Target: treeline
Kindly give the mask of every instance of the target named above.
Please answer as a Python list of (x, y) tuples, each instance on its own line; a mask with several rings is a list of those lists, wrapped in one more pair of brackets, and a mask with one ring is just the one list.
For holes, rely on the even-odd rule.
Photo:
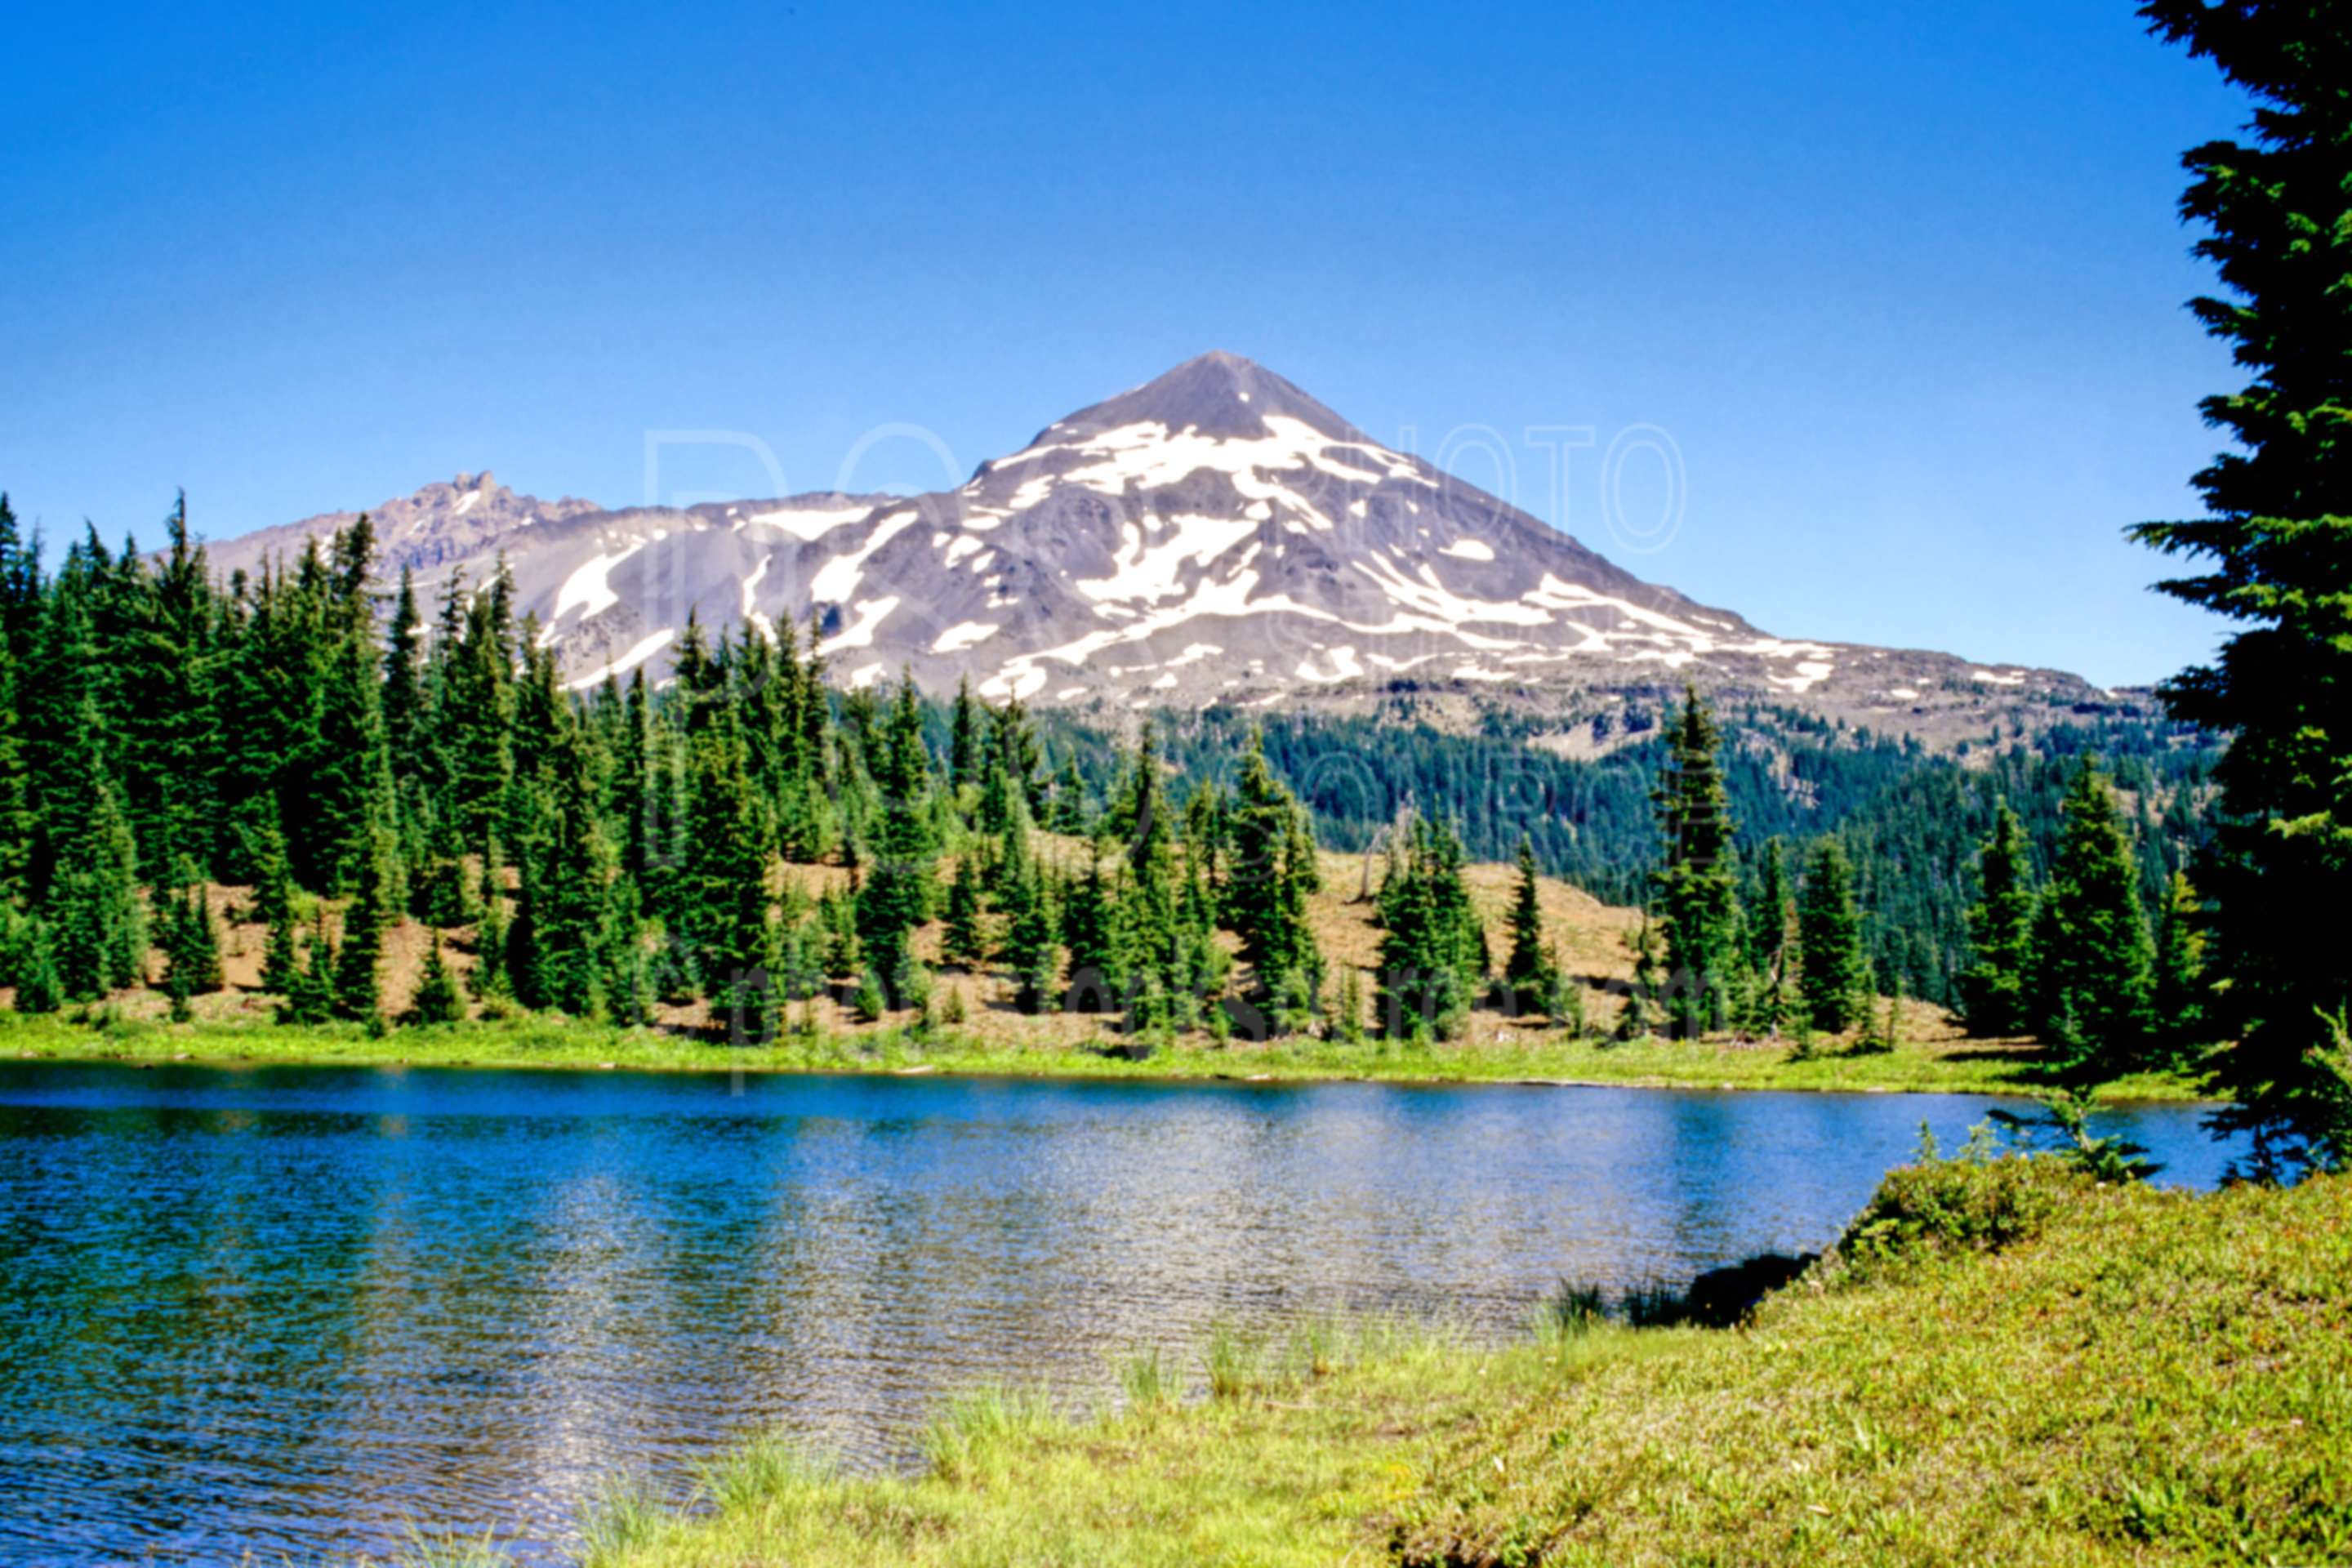
[[(762, 1040), (790, 1024), (791, 1005), (831, 993), (870, 1019), (898, 1008), (932, 1019), (932, 987), (912, 934), (937, 917), (947, 963), (1003, 965), (1020, 1008), (1115, 1012), (1131, 1031), (1283, 1032), (1318, 1021), (1325, 967), (1304, 914), (1318, 867), (1305, 813), (1255, 755), (1234, 781), (1173, 797), (1148, 731), (1098, 802), (1068, 752), (1055, 764), (1019, 703), (988, 709), (965, 691), (942, 713), (903, 683), (888, 692), (832, 690), (813, 641), (751, 627), (718, 641), (689, 622), (664, 689), (633, 679), (570, 692), (507, 576), (449, 584), (428, 619), (405, 573), (387, 612), (369, 596), (373, 539), (366, 519), (285, 564), (216, 585), (178, 507), (158, 557), (83, 538), (47, 577), (0, 499), (0, 980), (33, 1012), (148, 983), (168, 991), (176, 1015), (223, 980), (211, 885), (246, 885), (269, 939), (261, 981), (289, 1024), (344, 1018), (383, 1026), (383, 942), (403, 914), (436, 933), (406, 1021), (430, 1024), (506, 1004), (633, 1024), (691, 1004), (738, 1039)], [(1069, 865), (1039, 850), (1043, 828), (1091, 842)], [(792, 865), (844, 868), (818, 894)], [(463, 994), (443, 942), (471, 950)]]
[[(1776, 837), (1796, 847), (1830, 834), (1839, 837), (1864, 916), (1867, 959), (1888, 990), (1955, 1007), (1973, 953), (1969, 921), (1978, 851), (2004, 803), (2019, 818), (2029, 864), (2039, 877), (2058, 855), (2068, 787), (2086, 758), (2103, 762), (2126, 815), (2144, 910), (2156, 920), (2172, 882), (2205, 841), (2217, 742), (2187, 726), (2125, 714), (2015, 728), (1998, 743), (1953, 755), (1929, 754), (1911, 740), (1849, 729), (1800, 710), (1743, 702), (1724, 714), (1721, 776), (1737, 834), (1743, 899), (1762, 900), (1763, 846)], [(1167, 750), (1187, 780), (1224, 777), (1246, 725), (1260, 721), (1274, 771), (1308, 805), (1326, 846), (1356, 852), (1379, 841), (1406, 810), (1445, 815), (1474, 860), (1507, 860), (1524, 837), (1540, 868), (1619, 906), (1647, 902), (1651, 873), (1665, 849), (1653, 801), (1672, 763), (1670, 701), (1632, 704), (1612, 724), (1641, 737), (1597, 759), (1568, 758), (1532, 747), (1517, 729), (1466, 736), (1373, 719), (1277, 714), (1257, 721), (1223, 710), (1170, 721)], [(1097, 765), (1081, 736), (1071, 742), (1089, 768)]]
[[(963, 1004), (961, 991), (937, 999), (913, 933), (938, 919), (942, 963), (1004, 974), (1015, 1007), (1113, 1014), (1129, 1032), (1455, 1038), (1481, 1004), (1584, 1027), (1584, 998), (1547, 943), (1534, 889), (1548, 848), (1598, 891), (1650, 910), (1619, 1033), (1844, 1033), (1869, 1023), (1872, 996), (1947, 981), (1979, 1024), (2075, 1043), (2105, 1040), (2158, 1006), (2153, 953), (2137, 999), (2112, 1004), (2058, 957), (2080, 920), (2063, 889), (2085, 881), (2074, 823), (2089, 807), (2048, 787), (2065, 748), (2006, 755), (1978, 774), (1881, 740), (1789, 750), (1802, 717), (1783, 714), (1769, 766), (1755, 709), (1727, 736), (1695, 692), (1668, 713), (1659, 739), (1592, 763), (1570, 763), (1510, 742), (1283, 719), (1244, 737), (1221, 715), (1176, 723), (1173, 757), (1149, 726), (1135, 749), (1042, 730), (1019, 705), (830, 687), (813, 637), (685, 627), (670, 682), (569, 689), (503, 570), (423, 605), (406, 574), (387, 604), (373, 597), (368, 520), (253, 576), (215, 583), (177, 507), (160, 555), (82, 538), (47, 576), (0, 499), (0, 976), (28, 1012), (154, 984), (180, 1014), (224, 981), (211, 886), (245, 886), (269, 939), (260, 979), (285, 1021), (388, 1023), (381, 986), (385, 934), (404, 914), (435, 932), (405, 1016), (425, 1024), (509, 1005), (634, 1023), (683, 1008), (748, 1041), (793, 1026), (792, 1005), (831, 994), (867, 1020), (910, 1010), (919, 1025)], [(1369, 999), (1350, 970), (1332, 987), (1307, 910), (1318, 875), (1307, 800), (1356, 789), (1326, 809), (1324, 837), (1347, 846), (1375, 832), (1387, 855), (1375, 911), (1383, 939)], [(2147, 930), (2142, 887), (2170, 863), (2150, 842), (2187, 837), (2193, 770), (2156, 746), (2138, 757), (2137, 837), (2115, 820), (2095, 942)], [(1478, 851), (1521, 861), (1509, 954), (1490, 953), (1461, 872)], [(2000, 836), (1981, 881), (1965, 833), (1985, 790)], [(1834, 832), (1758, 835), (1742, 794), (1769, 828), (1847, 804)], [(2026, 824), (2059, 817), (2046, 855)], [(444, 942), (470, 954), (462, 988)]]

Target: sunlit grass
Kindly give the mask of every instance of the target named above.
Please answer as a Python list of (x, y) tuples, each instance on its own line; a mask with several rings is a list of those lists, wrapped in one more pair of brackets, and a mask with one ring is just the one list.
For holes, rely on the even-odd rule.
[[(1619, 1044), (1568, 1039), (1555, 1031), (1520, 1029), (1458, 1045), (1349, 1044), (1306, 1038), (1219, 1047), (1202, 1037), (1178, 1041), (1137, 1062), (1101, 1053), (1115, 1038), (1105, 1028), (1081, 1039), (1026, 1036), (1000, 1023), (988, 1029), (916, 1031), (901, 1026), (788, 1036), (764, 1047), (732, 1046), (696, 1035), (605, 1026), (548, 1015), (394, 1032), (373, 1039), (358, 1026), (282, 1027), (263, 1022), (204, 1022), (174, 1026), (142, 1018), (96, 1025), (0, 1013), (0, 1052), (23, 1058), (160, 1063), (176, 1060), (237, 1063), (719, 1071), (908, 1072), (1045, 1078), (1139, 1079), (1207, 1078), (1273, 1081), (1341, 1079), (1419, 1082), (1511, 1082), (1773, 1089), (2028, 1093), (2045, 1086), (2044, 1069), (2031, 1053), (1941, 1038), (1874, 1055), (1820, 1053), (1800, 1059), (1786, 1048), (1751, 1044), (1646, 1040)], [(2116, 1080), (2101, 1091), (2110, 1100), (2188, 1100), (2198, 1092), (2188, 1078), (2151, 1073)]]
[(744, 1449), (737, 1483), (705, 1489), (699, 1507), (634, 1516), (614, 1568), (669, 1568), (690, 1563), (1091, 1565), (1525, 1563), (2128, 1563), (2347, 1561), (2352, 1554), (2352, 1182), (2207, 1195), (2093, 1186), (2047, 1163), (1937, 1166), (1885, 1188), (1841, 1256), (1768, 1300), (1744, 1330), (1628, 1327), (1627, 1304), (1563, 1289), (1522, 1342), (1498, 1348), (1412, 1322), (1316, 1320), (1273, 1337), (1219, 1329), (1196, 1349), (1197, 1383), (1157, 1353), (1127, 1363), (1119, 1402), (1090, 1414), (998, 1387), (953, 1400), (929, 1430), (918, 1475), (850, 1475), (761, 1444)]

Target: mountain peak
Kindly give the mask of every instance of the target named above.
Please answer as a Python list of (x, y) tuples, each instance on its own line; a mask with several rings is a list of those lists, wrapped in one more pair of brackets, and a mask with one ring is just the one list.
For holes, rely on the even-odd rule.
[(1177, 365), (1153, 380), (1070, 416), (1040, 435), (1062, 438), (1088, 436), (1119, 426), (1156, 422), (1173, 433), (1190, 429), (1215, 438), (1260, 437), (1268, 434), (1267, 415), (1297, 419), (1335, 440), (1360, 441), (1366, 437), (1354, 426), (1289, 381), (1249, 359), (1223, 350), (1213, 350)]

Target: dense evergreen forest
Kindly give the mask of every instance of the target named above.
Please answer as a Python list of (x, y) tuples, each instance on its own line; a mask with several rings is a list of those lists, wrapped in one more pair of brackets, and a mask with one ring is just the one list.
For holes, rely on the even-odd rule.
[[(438, 933), (409, 1018), (432, 1023), (504, 1005), (635, 1022), (683, 1005), (746, 1039), (788, 1028), (792, 1004), (828, 993), (869, 1020), (906, 1009), (931, 1021), (931, 987), (912, 933), (940, 919), (942, 962), (1002, 971), (1024, 1010), (1103, 1011), (1131, 1030), (1454, 1036), (1473, 1005), (1581, 1019), (1534, 912), (1538, 869), (1652, 912), (1625, 1028), (1777, 1035), (1793, 1015), (1831, 1034), (1868, 1024), (1867, 997), (1894, 991), (1964, 1003), (1983, 955), (1986, 843), (2029, 913), (2053, 907), (2087, 778), (2120, 858), (2112, 882), (2142, 932), (2158, 928), (2198, 832), (2208, 749), (2189, 731), (2145, 721), (2021, 731), (1972, 764), (1782, 709), (1746, 706), (1722, 722), (1693, 695), (1619, 720), (1643, 736), (1597, 761), (1559, 758), (1517, 738), (1299, 716), (1162, 715), (1131, 748), (1055, 718), (895, 688), (835, 690), (811, 638), (687, 627), (672, 681), (567, 687), (502, 572), (423, 605), (409, 581), (379, 598), (367, 520), (263, 574), (216, 584), (178, 507), (157, 555), (83, 537), (47, 574), (0, 500), (0, 864), (9, 893), (0, 971), (26, 1012), (150, 984), (185, 1003), (221, 984), (213, 889), (235, 887), (271, 933), (262, 981), (287, 1022), (385, 1022), (377, 975), (387, 924), (404, 913)], [(1387, 933), (1368, 998), (1351, 970), (1334, 986), (1302, 915), (1326, 845), (1385, 850), (1377, 918)], [(1517, 857), (1522, 886), (1508, 957), (1488, 952), (1461, 880), (1465, 860)], [(2000, 1028), (2074, 1037), (2087, 991), (2059, 1008), (2011, 1000), (1969, 1009)], [(2029, 930), (2009, 961), (2019, 996), (2046, 970)], [(784, 867), (846, 868), (819, 892)], [(472, 954), (463, 995), (442, 942)], [(2145, 1032), (2146, 984), (2127, 1022)]]
[[(2216, 742), (2188, 725), (2128, 713), (2065, 719), (1950, 755), (1932, 755), (1904, 738), (1844, 728), (1795, 709), (1744, 704), (1726, 713), (1723, 775), (1746, 897), (1759, 897), (1765, 846), (1779, 838), (1792, 851), (1823, 834), (1838, 836), (1854, 872), (1869, 954), (1882, 983), (1908, 995), (1955, 1005), (1971, 953), (1966, 912), (1978, 897), (1976, 861), (2003, 801), (2021, 819), (2032, 875), (2045, 875), (2058, 849), (2067, 788), (2086, 758), (2100, 760), (2127, 811), (2143, 903), (2153, 921), (2205, 837)], [(1663, 847), (1654, 801), (1672, 755), (1663, 727), (1673, 700), (1651, 703), (1635, 702), (1616, 722), (1643, 737), (1595, 760), (1566, 758), (1528, 746), (1517, 732), (1459, 735), (1370, 719), (1293, 715), (1248, 720), (1228, 712), (1165, 721), (1170, 755), (1187, 779), (1217, 779), (1229, 770), (1248, 723), (1261, 724), (1274, 770), (1309, 806), (1325, 844), (1360, 851), (1411, 809), (1444, 815), (1474, 859), (1507, 860), (1525, 837), (1539, 868), (1617, 905), (1644, 904)]]

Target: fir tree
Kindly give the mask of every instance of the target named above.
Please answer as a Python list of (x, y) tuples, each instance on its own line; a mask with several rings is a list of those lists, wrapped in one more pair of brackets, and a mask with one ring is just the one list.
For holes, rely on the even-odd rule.
[(410, 1006), (400, 1021), (410, 1026), (427, 1026), (463, 1021), (467, 1008), (453, 973), (446, 963), (441, 937), (437, 930), (433, 936), (426, 961)]
[(1307, 910), (1308, 896), (1320, 884), (1317, 858), (1298, 805), (1289, 791), (1275, 778), (1265, 756), (1262, 735), (1255, 731), (1242, 765), (1231, 810), (1226, 812), (1213, 791), (1198, 792), (1189, 827), (1187, 850), (1228, 840), (1232, 869), (1223, 894), (1224, 920), (1240, 939), (1242, 960), (1252, 967), (1255, 996), (1279, 1029), (1296, 1029), (1313, 1012), (1324, 966)]
[(968, 676), (960, 679), (950, 720), (950, 787), (958, 793), (978, 785), (982, 741), (979, 706), (972, 696)]
[(2011, 1036), (2030, 1027), (2028, 988), (2034, 968), (2033, 929), (2035, 901), (2021, 821), (2005, 800), (1997, 806), (1992, 837), (1983, 846), (1979, 861), (1979, 900), (1967, 915), (1974, 961), (1961, 979), (1962, 1011), (1970, 1032), (1981, 1036)]
[(972, 863), (973, 856), (969, 852), (960, 857), (946, 892), (941, 952), (947, 961), (967, 970), (976, 966), (986, 954), (988, 944), (982, 922), (981, 874)]
[(1862, 942), (1861, 919), (1854, 897), (1851, 864), (1840, 841), (1826, 837), (1815, 847), (1805, 868), (1799, 897), (1800, 997), (1810, 1029), (1831, 1034), (1841, 1034), (1867, 1018), (1869, 970)]
[(1053, 1007), (1061, 965), (1061, 948), (1056, 937), (1058, 916), (1049, 891), (1033, 861), (1026, 864), (1005, 908), (1008, 921), (1004, 956), (1015, 987), (1015, 1005), (1023, 1013), (1038, 1014)]
[(2210, 229), (2196, 251), (2216, 266), (2228, 297), (2194, 300), (2192, 310), (2252, 375), (2242, 391), (2206, 398), (2202, 411), (2237, 443), (2195, 478), (2208, 515), (2137, 528), (2141, 542), (2210, 563), (2208, 574), (2165, 582), (2162, 590), (2239, 622), (2217, 662), (2186, 671), (2164, 689), (2176, 716), (2234, 739), (2214, 771), (2224, 811), (2199, 884), (2210, 901), (2210, 959), (2217, 976), (2215, 1033), (2237, 1041), (2222, 1058), (2219, 1080), (2235, 1103), (2215, 1121), (2217, 1132), (2252, 1137), (2251, 1173), (2264, 1178), (2352, 1163), (2352, 1075), (2334, 1027), (2352, 1000), (2352, 968), (2339, 919), (2352, 900), (2352, 726), (2343, 697), (2352, 680), (2352, 304), (2340, 246), (2352, 154), (2343, 79), (2352, 50), (2352, 19), (2340, 7), (2202, 4), (2198, 0), (2147, 0), (2140, 15), (2257, 99), (2250, 143), (2217, 140), (2189, 151), (2182, 214)]
[(1379, 896), (1378, 915), (1383, 929), (1374, 994), (1375, 1026), (1384, 1038), (1450, 1040), (1462, 1033), (1481, 972), (1484, 939), (1461, 874), (1464, 858), (1459, 839), (1446, 824), (1425, 818), (1408, 823), (1399, 836), (1402, 843)]
[(184, 894), (158, 892), (155, 904), (164, 914), (164, 953), (166, 963), (166, 984), (170, 994), (179, 998), (218, 992), (224, 985), (217, 935), (213, 921), (208, 892), (201, 884), (194, 884)]
[(2211, 992), (2205, 967), (2204, 906), (2186, 875), (2177, 872), (2168, 879), (2157, 940), (2153, 976), (2153, 1010), (2159, 1039), (2175, 1058), (2210, 1042), (2206, 1024)]
[(318, 1025), (335, 1016), (337, 956), (327, 931), (322, 907), (304, 944), (301, 959), (275, 1016), (283, 1025)]
[(380, 969), (383, 925), (389, 914), (389, 890), (386, 885), (386, 859), (380, 848), (362, 856), (354, 893), (344, 913), (341, 945), (332, 967), (332, 1009), (337, 1016), (364, 1022), (381, 1017)]
[(48, 922), (37, 917), (26, 921), (16, 962), (15, 1011), (28, 1015), (43, 1015), (57, 1012), (66, 996)]
[(1616, 1023), (1615, 1037), (1623, 1043), (1648, 1038), (1655, 1031), (1658, 1014), (1657, 1000), (1663, 983), (1663, 968), (1655, 929), (1645, 912), (1630, 943), (1633, 960), (1633, 972), (1626, 1000)]
[(1766, 844), (1759, 889), (1747, 927), (1748, 945), (1748, 967), (1753, 983), (1747, 1027), (1768, 1038), (1777, 1038), (1787, 1022), (1790, 937), (1795, 917), (1794, 903), (1789, 886), (1785, 850), (1782, 841), (1776, 837)]
[(1546, 941), (1532, 840), (1522, 836), (1517, 857), (1517, 878), (1510, 916), (1511, 951), (1504, 973), (1513, 1015), (1523, 1016), (1542, 1011), (1549, 1005), (1557, 980), (1557, 971)]
[(1731, 1020), (1729, 1001), (1740, 958), (1738, 878), (1727, 799), (1717, 754), (1720, 739), (1712, 716), (1694, 688), (1686, 688), (1685, 702), (1672, 727), (1667, 767), (1654, 797), (1665, 860), (1654, 879), (1655, 903), (1672, 982), (1666, 1012), (1674, 1034), (1696, 1036), (1724, 1027)]
[(417, 740), (423, 700), (422, 631), (411, 570), (404, 563), (387, 637), (380, 704), (387, 746), (392, 757), (410, 757)]
[(908, 969), (911, 933), (929, 917), (936, 845), (928, 811), (929, 767), (922, 739), (920, 709), (910, 676), (902, 681), (878, 733), (874, 781), (881, 798), (881, 811), (871, 836), (869, 869), (858, 900), (858, 935), (872, 970), (889, 985)]
[(2031, 996), (2036, 1030), (2064, 1050), (2071, 1070), (2108, 1077), (2135, 1065), (2147, 1043), (2154, 958), (2135, 859), (2105, 775), (2086, 761), (2066, 797), (2064, 826), (2033, 929), (2034, 964)]

